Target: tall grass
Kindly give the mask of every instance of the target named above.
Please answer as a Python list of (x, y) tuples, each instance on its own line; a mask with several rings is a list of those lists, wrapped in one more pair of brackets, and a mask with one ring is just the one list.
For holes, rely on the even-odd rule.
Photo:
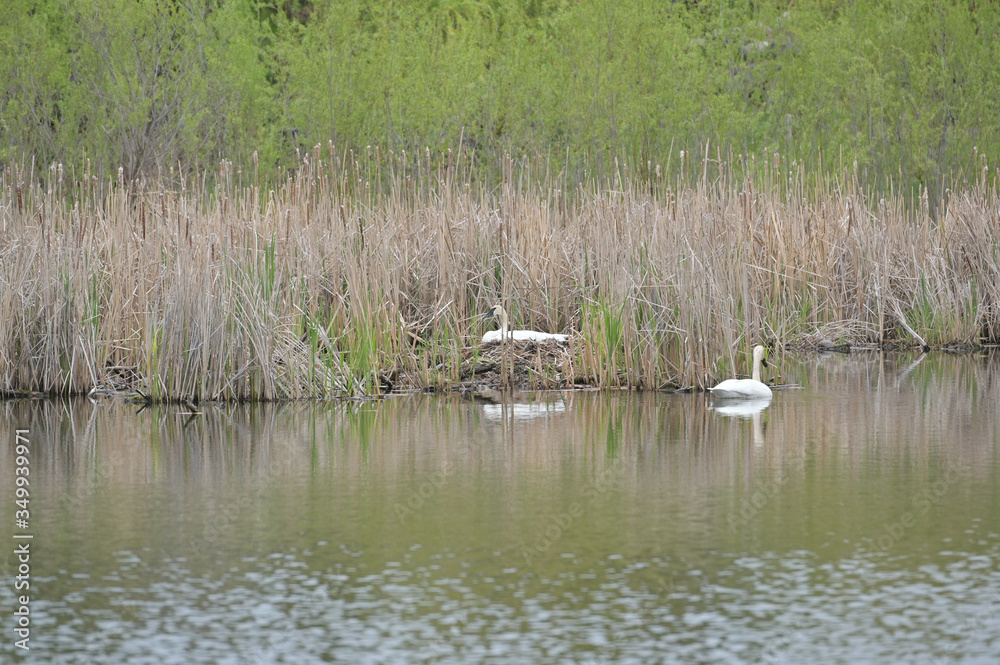
[(653, 163), (636, 170), (620, 163), (608, 179), (572, 181), (545, 157), (502, 160), (500, 182), (477, 182), (478, 165), (453, 154), (340, 153), (330, 146), (300, 157), (300, 169), (272, 187), (228, 162), (173, 189), (147, 180), (102, 182), (52, 166), (44, 180), (26, 181), (30, 168), (8, 166), (0, 178), (0, 389), (84, 393), (118, 370), (140, 376), (139, 390), (152, 399), (285, 399), (378, 393), (388, 378), (400, 385), (446, 387), (459, 381), (462, 361), (475, 353), (484, 325), (476, 316), (501, 299), (519, 327), (577, 333), (568, 383), (639, 387), (702, 386), (746, 366), (749, 345), (762, 341), (776, 349), (825, 337), (844, 342), (876, 344), (902, 339), (899, 314), (931, 344), (996, 342), (1000, 337), (1000, 203), (996, 180), (983, 159), (981, 177), (954, 189), (938, 222), (931, 220), (926, 199), (908, 201), (891, 191), (878, 196), (862, 190), (853, 174), (826, 179), (781, 160), (705, 159), (679, 170), (697, 175), (665, 178)]

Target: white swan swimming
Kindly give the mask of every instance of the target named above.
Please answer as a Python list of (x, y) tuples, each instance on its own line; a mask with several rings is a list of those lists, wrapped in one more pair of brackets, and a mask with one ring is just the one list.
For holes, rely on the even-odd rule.
[(772, 392), (768, 386), (761, 382), (761, 366), (768, 366), (764, 357), (765, 351), (763, 346), (758, 345), (753, 350), (752, 379), (732, 379), (726, 380), (709, 389), (715, 397), (726, 399), (759, 399), (772, 397)]
[(488, 331), (483, 335), (482, 343), (496, 343), (505, 338), (520, 341), (553, 342), (567, 343), (570, 336), (563, 334), (544, 333), (530, 330), (508, 330), (509, 321), (506, 311), (500, 304), (496, 304), (485, 314), (484, 318), (495, 317), (499, 319), (500, 326), (498, 330)]

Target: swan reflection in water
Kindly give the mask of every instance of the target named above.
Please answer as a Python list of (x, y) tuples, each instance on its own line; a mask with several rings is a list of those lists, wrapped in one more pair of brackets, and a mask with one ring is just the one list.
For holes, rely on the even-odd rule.
[(483, 415), (490, 420), (502, 420), (506, 418), (516, 420), (528, 420), (543, 417), (548, 417), (566, 412), (566, 406), (562, 400), (551, 402), (513, 403), (505, 404), (483, 404)]
[(732, 417), (750, 418), (755, 415), (763, 412), (771, 402), (771, 398), (762, 398), (758, 399), (717, 399), (709, 407), (710, 410), (714, 410), (720, 415)]
[(764, 446), (764, 428), (761, 415), (771, 402), (771, 398), (762, 398), (760, 399), (716, 399), (708, 408), (722, 416), (734, 418), (748, 419), (752, 421), (752, 440), (755, 447)]

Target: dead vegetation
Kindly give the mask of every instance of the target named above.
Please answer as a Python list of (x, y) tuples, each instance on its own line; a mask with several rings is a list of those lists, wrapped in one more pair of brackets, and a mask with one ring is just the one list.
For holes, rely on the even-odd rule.
[[(950, 193), (945, 211), (935, 222), (921, 198), (908, 203), (898, 192), (875, 196), (861, 190), (853, 177), (815, 178), (775, 157), (772, 164), (706, 159), (696, 181), (661, 178), (651, 164), (640, 178), (622, 165), (606, 179), (570, 183), (543, 159), (505, 160), (497, 186), (475, 182), (476, 167), (446, 155), (357, 154), (316, 148), (287, 179), (270, 189), (230, 163), (174, 189), (149, 181), (98, 182), (88, 174), (68, 174), (54, 164), (42, 178), (28, 179), (31, 168), (7, 167), (0, 183), (0, 390), (56, 393), (131, 392), (145, 399), (269, 400), (376, 394), (391, 385), (446, 389), (476, 381), (502, 385), (628, 387), (703, 386), (746, 365), (751, 341), (779, 350), (786, 345), (911, 343), (899, 319), (931, 345), (972, 345), (1000, 340), (1000, 212), (996, 177), (983, 160), (981, 176)], [(520, 327), (574, 335), (569, 347), (481, 348), (482, 313), (500, 300)]]

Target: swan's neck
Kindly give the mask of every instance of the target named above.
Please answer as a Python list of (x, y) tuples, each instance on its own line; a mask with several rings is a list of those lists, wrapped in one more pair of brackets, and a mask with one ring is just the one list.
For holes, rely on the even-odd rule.
[(498, 312), (500, 323), (499, 329), (501, 334), (501, 338), (506, 339), (508, 336), (508, 316), (506, 312), (503, 308), (500, 308)]
[(753, 360), (752, 375), (752, 380), (754, 381), (761, 382), (761, 362), (760, 358), (755, 355)]

